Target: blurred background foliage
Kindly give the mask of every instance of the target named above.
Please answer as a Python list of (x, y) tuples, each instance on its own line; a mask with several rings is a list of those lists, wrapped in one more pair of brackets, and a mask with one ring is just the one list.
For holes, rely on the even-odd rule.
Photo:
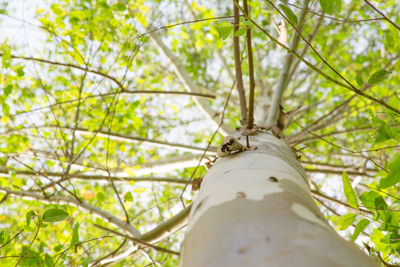
[[(2, 1), (0, 20), (2, 24), (0, 84), (1, 117), (0, 124), (0, 186), (1, 198), (0, 265), (5, 266), (87, 266), (115, 256), (112, 266), (177, 266), (179, 257), (160, 248), (179, 251), (184, 231), (169, 234), (155, 244), (158, 249), (143, 245), (133, 252), (124, 254), (129, 248), (129, 239), (104, 228), (126, 233), (126, 229), (110, 222), (107, 216), (112, 215), (121, 222), (128, 222), (143, 234), (170, 218), (191, 202), (194, 193), (190, 191), (190, 181), (207, 173), (199, 160), (208, 145), (208, 154), (215, 150), (223, 136), (210, 118), (234, 129), (239, 126), (240, 111), (237, 93), (233, 88), (235, 79), (232, 46), (232, 1), (65, 0), (33, 1)], [(369, 1), (292, 1), (275, 2), (277, 9), (268, 1), (250, 1), (251, 18), (256, 24), (241, 19), (241, 28), (252, 27), (256, 90), (256, 120), (262, 125), (288, 53), (268, 37), (265, 32), (282, 41), (282, 14), (296, 23), (306, 41), (300, 40), (295, 51), (319, 71), (315, 71), (295, 57), (290, 67), (283, 104), (286, 111), (302, 105), (284, 132), (287, 142), (297, 150), (303, 165), (309, 174), (312, 191), (322, 211), (342, 236), (357, 243), (383, 265), (399, 263), (400, 244), (399, 217), (400, 146), (399, 113), (386, 107), (382, 103), (400, 111), (399, 70), (400, 33), (399, 0), (391, 0), (372, 3), (385, 17), (372, 8)], [(248, 67), (244, 31), (240, 29), (244, 82), (248, 85)], [(372, 101), (333, 81), (347, 85), (343, 77), (355, 88), (381, 102)], [(297, 31), (286, 21), (288, 47)], [(193, 85), (185, 84), (180, 66)], [(201, 96), (187, 95), (188, 90)]]

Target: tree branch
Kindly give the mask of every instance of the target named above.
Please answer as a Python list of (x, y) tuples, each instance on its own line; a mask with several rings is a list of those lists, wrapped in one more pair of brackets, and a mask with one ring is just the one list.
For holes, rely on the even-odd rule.
[(78, 199), (68, 197), (60, 196), (53, 196), (45, 197), (41, 195), (35, 193), (23, 191), (15, 191), (4, 187), (0, 187), (0, 192), (3, 192), (11, 196), (15, 196), (20, 197), (26, 199), (30, 199), (35, 200), (46, 203), (55, 204), (63, 204), (73, 206), (87, 211), (96, 215), (133, 237), (140, 237), (140, 232), (131, 225), (119, 219), (115, 216), (99, 208), (81, 200), (81, 201), (76, 200)]
[(370, 2), (368, 0), (364, 0), (366, 3), (378, 13), (387, 21), (399, 30), (400, 30), (400, 26), (398, 25), (390, 19), (382, 12), (378, 9)]
[[(187, 224), (187, 221), (192, 205), (191, 203), (178, 213), (167, 220), (156, 226), (156, 227), (136, 238), (143, 241), (147, 243), (156, 243), (164, 239), (182, 228)], [(110, 258), (104, 259), (96, 264), (104, 264), (121, 260), (127, 257), (137, 249), (133, 246), (131, 246), (124, 251)]]
[[(280, 106), (282, 101), (283, 94), (289, 82), (290, 77), (289, 76), (291, 66), (294, 58), (293, 53), (290, 53), (285, 56), (284, 63), (283, 67), (280, 73), (281, 73), (279, 77), (278, 82), (275, 88), (272, 102), (269, 110), (267, 119), (266, 123), (267, 127), (270, 126), (275, 125), (277, 122), (280, 110)], [(293, 25), (295, 27), (299, 26), (299, 31), (295, 33), (292, 40), (291, 51), (296, 52), (298, 45), (300, 32), (307, 13), (307, 9), (303, 9), (301, 13), (300, 18), (298, 25)], [(303, 6), (307, 7), (310, 0), (304, 0)]]
[[(308, 12), (315, 15), (320, 17), (321, 18), (325, 18), (337, 21), (344, 23), (354, 23), (371, 22), (385, 19), (383, 18), (375, 18), (356, 20), (346, 19), (342, 19), (326, 15), (323, 13), (321, 14), (310, 9), (308, 9)], [(303, 10), (304, 8), (294, 4), (290, 3), (287, 4), (289, 5), (299, 9)]]
[[(346, 88), (361, 96), (362, 96), (387, 108), (393, 111), (398, 114), (400, 114), (400, 110), (389, 105), (386, 102), (369, 95), (357, 88), (350, 82), (341, 74), (326, 61), (322, 56), (306, 39), (301, 33), (299, 29), (289, 21), (286, 17), (274, 4), (274, 3), (269, 0), (267, 0), (274, 8), (276, 10), (280, 13), (282, 17), (284, 17), (287, 22), (291, 25), (296, 32), (301, 38), (312, 50), (317, 57), (330, 69), (345, 82), (348, 86), (344, 87)], [(290, 49), (290, 52), (296, 55), (297, 53), (292, 49)], [(286, 48), (287, 47), (283, 45), (283, 47), (285, 47)], [(306, 61), (301, 60), (304, 62)]]
[(348, 204), (337, 199), (326, 195), (316, 190), (311, 190), (312, 194), (315, 196), (320, 197), (329, 201), (339, 204), (348, 208), (356, 212), (361, 212), (365, 214), (371, 215), (375, 214), (374, 213), (368, 210), (362, 209), (357, 209), (352, 207)]
[(140, 245), (154, 249), (158, 251), (164, 252), (175, 255), (179, 256), (179, 252), (174, 251), (157, 246), (154, 245), (146, 242), (140, 239), (132, 237), (114, 230), (108, 228), (97, 224), (93, 224), (94, 226), (98, 228), (114, 234), (125, 238), (130, 240), (134, 243), (136, 243), (139, 245)]
[[(248, 116), (247, 129), (249, 129), (253, 128), (254, 120), (254, 102), (255, 86), (254, 71), (253, 56), (251, 34), (251, 29), (252, 28), (248, 27), (246, 32), (247, 50), (248, 55), (249, 75), (249, 107)], [(248, 7), (247, 0), (243, 0), (244, 9), (245, 15), (249, 17), (249, 12)]]
[[(49, 60), (31, 57), (27, 57), (21, 56), (11, 55), (11, 58), (17, 59), (21, 59), (26, 60), (39, 62), (57, 66), (62, 66), (62, 67), (78, 69), (83, 71), (92, 73), (101, 76), (110, 80), (114, 82), (121, 90), (125, 90), (125, 87), (115, 78), (107, 74), (97, 70), (91, 69), (90, 70), (87, 66), (83, 67), (74, 64), (58, 62)], [(0, 53), (0, 56), (3, 56), (3, 53)]]
[[(126, 141), (136, 141), (140, 142), (153, 144), (162, 147), (181, 149), (188, 151), (197, 152), (204, 152), (205, 148), (198, 147), (180, 144), (161, 141), (156, 140), (142, 137), (126, 135), (124, 134), (109, 132), (101, 130), (97, 130), (89, 131), (88, 129), (77, 127), (75, 131), (87, 134), (97, 134), (98, 136), (111, 137), (111, 139)], [(74, 128), (67, 126), (61, 126), (61, 127), (54, 125), (51, 125), (42, 127), (55, 127), (63, 129), (68, 129), (73, 130)], [(218, 149), (215, 147), (211, 147), (207, 150), (210, 152), (214, 152)]]
[[(309, 173), (321, 173), (332, 174), (336, 174), (341, 175), (343, 172), (343, 170), (321, 169), (315, 169), (305, 168), (305, 171)], [(348, 175), (361, 176), (373, 177), (374, 176), (365, 172), (361, 172), (348, 170), (349, 171), (346, 171)]]
[(190, 24), (200, 22), (208, 21), (212, 20), (229, 19), (233, 17), (234, 16), (220, 16), (218, 17), (206, 18), (200, 19), (196, 19), (188, 21), (178, 22), (180, 23), (171, 24), (155, 28), (145, 33), (139, 35), (138, 38), (154, 33), (161, 30), (169, 29), (174, 27), (181, 26), (186, 24)]
[[(162, 41), (160, 37), (156, 33), (152, 33), (150, 36), (153, 41), (171, 63), (178, 77), (181, 81), (185, 87), (187, 91), (199, 93), (200, 91), (198, 85), (194, 83), (189, 74), (179, 60)], [(219, 122), (215, 116), (216, 112), (211, 109), (209, 105), (206, 101), (202, 99), (198, 99), (194, 98), (193, 100), (207, 118), (213, 123), (215, 127), (218, 127)], [(228, 135), (233, 133), (233, 131), (228, 125), (224, 124), (219, 128), (220, 133), (224, 135)], [(154, 28), (150, 28), (149, 31), (154, 30)]]
[(188, 205), (178, 213), (167, 220), (161, 223), (151, 230), (141, 235), (140, 238), (142, 240), (151, 243), (155, 243), (160, 241), (164, 239), (182, 228), (186, 225), (189, 214), (192, 207), (192, 203)]
[[(262, 32), (270, 39), (277, 44), (286, 49), (288, 53), (291, 53), (310, 68), (328, 80), (338, 85), (351, 91), (357, 95), (363, 96), (364, 97), (368, 99), (389, 109), (398, 114), (400, 114), (400, 110), (393, 107), (389, 105), (382, 100), (376, 98), (367, 94), (361, 90), (351, 86), (345, 84), (337, 80), (326, 74), (322, 71), (316, 66), (312, 64), (305, 59), (303, 58), (296, 52), (280, 42), (275, 38), (267, 31), (264, 29), (256, 22), (250, 18), (248, 18), (255, 26), (257, 28)], [(323, 61), (324, 63), (327, 61)], [(344, 76), (339, 75), (342, 77)]]
[(236, 81), (240, 105), (241, 113), (241, 126), (245, 125), (247, 122), (247, 109), (245, 91), (244, 89), (241, 65), (240, 47), (239, 40), (239, 36), (235, 36), (235, 34), (239, 28), (239, 8), (237, 0), (233, 0), (234, 26), (233, 44), (234, 54)]

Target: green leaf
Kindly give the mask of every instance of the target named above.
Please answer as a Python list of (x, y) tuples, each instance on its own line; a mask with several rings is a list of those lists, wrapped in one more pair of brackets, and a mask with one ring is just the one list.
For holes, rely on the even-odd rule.
[(52, 208), (45, 211), (43, 215), (43, 221), (48, 222), (57, 222), (65, 220), (69, 215), (67, 212), (61, 209), (56, 208)]
[(356, 215), (352, 213), (348, 213), (340, 217), (336, 223), (336, 227), (337, 226), (339, 230), (344, 230), (348, 228), (352, 224), (356, 217)]
[(5, 116), (8, 116), (10, 113), (10, 107), (6, 102), (2, 102), (4, 103), (1, 103), (2, 111)]
[(356, 76), (356, 81), (359, 86), (362, 86), (364, 83), (362, 76), (360, 72), (358, 72)]
[(46, 252), (44, 260), (47, 267), (51, 267), (55, 266), (53, 258), (47, 253)]
[(114, 8), (118, 11), (124, 11), (126, 8), (125, 4), (124, 4), (120, 2), (116, 3), (113, 7), (116, 7)]
[(5, 231), (4, 230), (0, 230), (0, 244), (3, 244), (5, 240)]
[(15, 68), (15, 72), (17, 73), (17, 76), (21, 77), (25, 75), (24, 68), (24, 66), (19, 66)]
[(84, 258), (82, 264), (83, 267), (88, 267), (90, 262), (92, 261), (92, 258), (90, 257), (86, 257), (88, 258)]
[(376, 136), (374, 142), (376, 144), (396, 137), (396, 133), (394, 129), (389, 126), (386, 122), (377, 118), (373, 118), (373, 124), (375, 124), (379, 125)]
[(389, 170), (393, 172), (400, 172), (400, 152), (398, 152), (392, 159), (389, 163), (388, 166)]
[(368, 192), (363, 192), (359, 197), (360, 201), (362, 202), (363, 206), (369, 209), (375, 209), (375, 199), (379, 197), (379, 194), (374, 191), (366, 191)]
[(78, 223), (77, 222), (74, 226), (72, 234), (71, 243), (71, 247), (74, 246), (79, 243), (79, 228), (80, 224)]
[(246, 27), (241, 27), (236, 31), (234, 32), (234, 36), (241, 36), (245, 34), (247, 30)]
[(390, 186), (394, 185), (400, 181), (400, 152), (394, 156), (388, 165), (389, 171), (390, 171), (388, 175), (384, 178), (380, 180), (380, 182), (378, 186), (378, 188), (383, 189), (381, 188), (386, 188)]
[(368, 84), (374, 85), (379, 83), (385, 80), (390, 76), (391, 72), (386, 70), (380, 70), (371, 75), (370, 79), (369, 77)]
[(385, 41), (385, 45), (389, 51), (390, 50), (393, 49), (395, 44), (395, 40), (391, 31), (390, 30), (386, 30), (384, 31)]
[(58, 4), (52, 4), (50, 7), (51, 11), (55, 14), (58, 15), (62, 15), (63, 13), (63, 11), (60, 5)]
[(368, 219), (361, 219), (356, 225), (353, 234), (351, 238), (351, 241), (354, 242), (362, 231), (367, 227), (370, 222)]
[(295, 26), (298, 24), (298, 19), (296, 15), (294, 14), (290, 8), (282, 4), (279, 4), (279, 6), (289, 21)]
[(36, 213), (35, 212), (31, 210), (32, 211), (29, 211), (26, 215), (26, 222), (27, 226), (29, 226), (31, 221), (34, 216), (36, 216)]
[(399, 243), (400, 241), (400, 234), (399, 234), (396, 232), (392, 232), (388, 233), (385, 237), (384, 236), (381, 240), (382, 243), (389, 244)]
[(365, 207), (370, 210), (372, 211), (376, 211), (376, 209), (386, 209), (387, 207), (387, 205), (385, 201), (382, 196), (380, 196), (377, 192), (373, 191), (366, 191), (368, 192), (363, 192), (359, 197), (359, 198), (364, 206)]
[(131, 192), (127, 192), (126, 194), (125, 192), (124, 199), (125, 202), (132, 201), (133, 201), (133, 198)]
[(13, 87), (13, 85), (11, 84), (9, 84), (5, 86), (3, 90), (4, 90), (4, 95), (5, 95), (7, 96), (11, 94)]
[(341, 10), (342, 1), (340, 0), (319, 0), (320, 5), (323, 10), (328, 14), (331, 14), (340, 12)]
[(2, 64), (4, 68), (6, 68), (10, 67), (11, 55), (11, 47), (5, 44), (3, 45), (2, 58)]
[(348, 175), (344, 170), (342, 175), (343, 185), (343, 190), (349, 205), (354, 208), (358, 209), (358, 200), (356, 195), (353, 189), (349, 180)]
[(222, 39), (225, 40), (228, 38), (231, 33), (233, 29), (233, 26), (231, 25), (229, 26), (217, 27), (218, 32), (219, 32)]
[[(388, 100), (387, 104), (393, 107), (400, 107), (400, 98), (399, 100), (398, 96), (393, 96)], [(389, 115), (394, 119), (400, 121), (400, 119), (397, 114), (393, 111), (387, 108), (385, 108), (385, 112)]]
[(59, 244), (60, 245), (57, 245), (52, 249), (56, 252), (62, 251), (60, 250), (63, 249), (63, 245)]
[(107, 198), (107, 196), (102, 192), (98, 192), (96, 195), (97, 200), (100, 202), (104, 202)]
[(20, 251), (20, 256), (24, 256), (21, 259), (20, 263), (19, 261), (19, 266), (27, 267), (28, 266), (43, 266), (43, 262), (38, 252), (26, 246), (23, 246), (21, 252)]
[(251, 21), (245, 20), (240, 22), (248, 27), (253, 28), (254, 26), (254, 25)]

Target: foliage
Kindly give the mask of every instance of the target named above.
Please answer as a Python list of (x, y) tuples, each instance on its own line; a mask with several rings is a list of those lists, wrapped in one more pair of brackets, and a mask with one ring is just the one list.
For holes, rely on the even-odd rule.
[[(1, 23), (17, 29), (3, 32), (0, 47), (1, 60), (0, 185), (2, 211), (0, 238), (0, 266), (86, 266), (112, 260), (116, 266), (176, 266), (183, 231), (171, 232), (159, 240), (150, 230), (156, 229), (190, 203), (194, 193), (190, 192), (190, 180), (205, 175), (205, 167), (197, 166), (206, 147), (212, 152), (223, 137), (210, 117), (218, 124), (222, 115), (225, 127), (239, 127), (240, 110), (237, 92), (231, 90), (234, 84), (232, 43), (231, 2), (227, 1), (111, 0), (55, 0), (46, 2), (35, 1), (34, 10), (26, 9), (21, 18), (19, 1), (10, 1), (0, 7)], [(283, 105), (286, 109), (302, 106), (285, 131), (286, 140), (300, 153), (303, 166), (310, 175), (313, 193), (323, 212), (344, 237), (361, 245), (365, 242), (368, 251), (379, 261), (398, 263), (400, 259), (399, 205), (400, 157), (400, 95), (399, 30), (363, 1), (305, 1), (311, 11), (304, 16), (301, 0), (275, 6), (272, 1), (249, 1), (252, 22), (242, 17), (236, 36), (241, 36), (243, 79), (248, 80), (244, 32), (251, 27), (256, 79), (256, 119), (262, 124), (289, 50), (280, 48), (267, 35), (279, 38), (275, 28), (284, 14), (288, 21), (288, 46), (298, 54), (290, 65)], [(398, 26), (400, 1), (388, 0), (375, 5)], [(129, 238), (140, 238), (149, 234), (143, 244)], [(185, 82), (180, 65), (190, 81)], [(132, 243), (137, 245), (137, 251), (130, 251)], [(295, 25), (303, 38), (296, 35)]]

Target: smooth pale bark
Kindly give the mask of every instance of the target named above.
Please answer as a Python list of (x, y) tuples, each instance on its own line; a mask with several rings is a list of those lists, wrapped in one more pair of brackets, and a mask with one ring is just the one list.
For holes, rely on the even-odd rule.
[[(290, 266), (306, 267), (319, 266), (327, 267), (340, 266), (380, 266), (355, 245), (341, 238), (329, 225), (312, 199), (305, 172), (289, 146), (282, 140), (268, 134), (250, 137), (250, 146), (257, 146), (256, 150), (243, 152), (218, 160), (205, 177), (190, 214), (188, 227), (181, 253), (181, 267), (226, 266), (275, 266), (279, 267)], [(244, 145), (245, 137), (240, 140)]]

